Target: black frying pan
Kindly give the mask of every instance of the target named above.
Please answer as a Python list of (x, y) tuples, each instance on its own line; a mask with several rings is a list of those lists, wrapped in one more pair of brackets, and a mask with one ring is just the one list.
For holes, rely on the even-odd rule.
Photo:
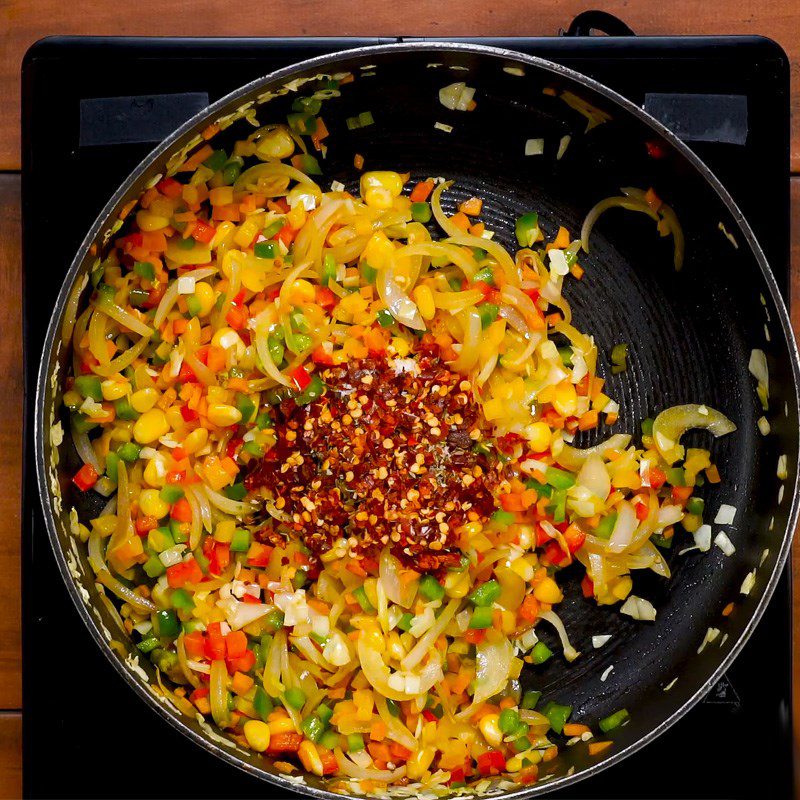
[[(283, 118), (293, 97), (281, 90), (289, 80), (352, 70), (358, 78), (324, 108), (331, 136), (323, 183), (336, 179), (355, 189), (354, 153), (362, 153), (369, 168), (409, 171), (414, 179), (442, 175), (457, 182), (446, 195), (446, 211), (471, 194), (483, 197), (486, 223), (511, 248), (514, 218), (527, 209), (537, 209), (548, 236), (562, 223), (575, 233), (589, 208), (623, 186), (652, 187), (675, 208), (687, 238), (683, 271), (673, 269), (671, 240), (658, 238), (651, 220), (617, 210), (603, 216), (593, 232), (591, 253), (581, 258), (587, 274), (565, 290), (579, 328), (595, 336), (609, 393), (622, 404), (615, 430), (637, 434), (641, 420), (675, 403), (706, 402), (736, 422), (738, 431), (712, 444), (713, 458), (723, 469), (723, 483), (703, 490), (710, 521), (722, 502), (738, 508), (730, 534), (737, 551), (729, 558), (718, 549), (671, 556), (672, 580), (636, 573), (635, 592), (652, 600), (659, 610), (655, 623), (640, 623), (583, 599), (574, 580), (560, 612), (582, 657), (570, 666), (559, 657), (522, 676), (523, 685), (574, 707), (573, 719), (592, 725), (621, 706), (632, 711), (632, 720), (613, 734), (613, 748), (592, 758), (584, 745), (567, 748), (549, 767), (552, 788), (573, 782), (624, 757), (657, 736), (702, 698), (738, 653), (763, 612), (787, 556), (797, 514), (795, 491), (798, 449), (798, 356), (784, 305), (759, 245), (729, 195), (704, 165), (664, 127), (614, 92), (566, 68), (535, 58), (481, 46), (424, 43), (369, 48), (308, 61), (245, 86), (191, 120), (154, 151), (115, 194), (90, 230), (67, 276), (52, 319), (41, 364), (36, 411), (36, 455), (40, 492), (51, 539), (65, 581), (85, 623), (117, 669), (150, 706), (198, 744), (242, 769), (296, 791), (266, 760), (223, 741), (154, 696), (155, 675), (148, 661), (135, 662), (136, 650), (99, 598), (85, 555), (70, 534), (69, 508), (88, 518), (105, 500), (72, 496), (69, 480), (76, 458), (69, 441), (54, 445), (49, 429), (59, 415), (60, 385), (68, 355), (63, 328), (66, 301), (75, 282), (84, 280), (94, 258), (90, 250), (103, 248), (121, 208), (163, 173), (167, 160), (209, 124), (249, 104), (269, 101), (258, 113), (262, 122)], [(438, 89), (459, 79), (477, 88), (478, 109), (470, 114), (448, 111), (438, 101)], [(766, 351), (770, 377), (769, 410), (762, 411), (747, 364), (753, 348)], [(611, 115), (611, 120), (587, 132), (585, 119), (558, 96), (567, 89)], [(612, 376), (607, 357), (611, 346), (629, 344), (628, 372)], [(370, 110), (376, 124), (348, 132), (346, 118)], [(240, 119), (222, 134), (221, 144), (243, 136), (247, 123)], [(528, 138), (544, 138), (543, 155), (524, 156)], [(593, 634), (613, 634), (610, 643), (596, 652), (589, 643)], [(323, 782), (309, 777), (306, 792), (329, 797)], [(581, 446), (603, 439), (613, 431), (602, 429), (585, 434)], [(781, 481), (775, 472), (779, 457), (788, 456), (788, 478)], [(530, 796), (546, 788), (541, 784), (508, 792), (509, 796)], [(721, 630), (714, 643), (700, 649), (709, 627)], [(756, 424), (764, 413), (772, 430), (763, 437)], [(560, 140), (572, 137), (563, 158), (556, 158)], [(723, 617), (723, 607), (734, 601), (734, 613)], [(434, 127), (438, 122), (454, 127), (450, 134)], [(687, 443), (708, 441), (700, 434), (692, 434)], [(748, 594), (740, 592), (744, 581), (753, 585)]]

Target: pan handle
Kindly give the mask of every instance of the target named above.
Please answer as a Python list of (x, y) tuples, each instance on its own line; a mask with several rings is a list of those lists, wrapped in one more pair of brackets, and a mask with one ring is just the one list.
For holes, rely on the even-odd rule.
[(577, 15), (572, 21), (564, 34), (566, 36), (591, 36), (593, 29), (609, 36), (635, 36), (634, 31), (625, 23), (613, 14), (600, 10), (587, 10)]

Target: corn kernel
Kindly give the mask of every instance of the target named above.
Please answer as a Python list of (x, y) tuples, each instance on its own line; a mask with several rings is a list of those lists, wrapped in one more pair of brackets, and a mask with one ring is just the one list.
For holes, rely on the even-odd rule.
[(259, 232), (260, 228), (260, 215), (248, 218), (239, 228), (233, 236), (233, 241), (241, 247), (248, 247), (253, 241)]
[(549, 426), (543, 420), (532, 424), (528, 429), (529, 449), (534, 452), (540, 453), (548, 449), (551, 441), (551, 431)]
[(522, 762), (522, 758), (519, 756), (514, 756), (506, 761), (506, 771), (510, 773), (521, 771), (523, 766)]
[(436, 752), (435, 747), (421, 747), (411, 758), (407, 763), (406, 768), (407, 776), (412, 780), (420, 780), (432, 762)]
[(502, 742), (503, 734), (499, 726), (499, 715), (495, 713), (491, 713), (483, 716), (479, 722), (479, 728), (487, 743), (494, 747), (498, 747)]
[(274, 719), (270, 719), (269, 726), (270, 735), (275, 736), (281, 733), (295, 732), (294, 724), (289, 716), (282, 716)]
[(436, 309), (432, 293), (429, 287), (425, 285), (420, 285), (414, 288), (412, 295), (417, 305), (421, 316), (426, 320), (431, 320), (435, 315)]
[(324, 771), (324, 767), (318, 750), (314, 742), (306, 739), (300, 745), (298, 752), (298, 757), (306, 770), (318, 776), (322, 776)]
[(555, 387), (554, 395), (552, 403), (557, 412), (562, 416), (566, 417), (575, 415), (577, 408), (577, 393), (573, 384), (567, 381), (564, 381)]
[(186, 424), (184, 419), (178, 406), (171, 406), (165, 411), (166, 417), (171, 429), (175, 431), (179, 431), (183, 429)]
[(235, 519), (226, 519), (219, 522), (215, 528), (214, 537), (215, 540), (222, 543), (228, 543), (232, 541), (236, 527)]
[(215, 346), (220, 347), (227, 350), (229, 347), (237, 345), (241, 342), (241, 340), (237, 333), (230, 327), (222, 327), (215, 332), (210, 343)]
[(206, 282), (202, 281), (195, 284), (195, 296), (199, 304), (199, 316), (204, 317), (208, 315), (213, 308), (216, 299), (214, 289)]
[(381, 187), (369, 188), (364, 195), (366, 205), (377, 210), (386, 210), (393, 207), (393, 197), (391, 193), (388, 189)]
[(145, 489), (140, 492), (138, 500), (139, 508), (144, 515), (153, 517), (160, 519), (169, 513), (170, 507), (168, 503), (161, 498), (159, 492), (155, 489)]
[(105, 379), (101, 384), (101, 389), (104, 400), (111, 401), (120, 399), (126, 395), (130, 388), (130, 384), (125, 380)]
[(134, 392), (131, 396), (130, 402), (132, 407), (139, 413), (145, 413), (154, 407), (159, 397), (158, 391), (155, 388), (149, 387)]
[(315, 298), (315, 290), (312, 284), (305, 280), (299, 279), (293, 282), (290, 288), (290, 301), (296, 305), (313, 302)]
[(261, 720), (248, 720), (244, 726), (244, 733), (247, 741), (251, 748), (257, 752), (264, 752), (269, 746), (271, 735), (271, 727)]
[(205, 428), (197, 428), (186, 436), (182, 444), (183, 449), (189, 454), (195, 453), (202, 449), (206, 445), (208, 438), (208, 430)]
[(399, 357), (404, 358), (410, 351), (410, 345), (406, 340), (400, 337), (394, 337), (391, 341), (392, 346)]
[(145, 210), (140, 210), (136, 216), (136, 221), (140, 230), (147, 232), (161, 230), (169, 225), (169, 218), (164, 216), (157, 215)]
[(165, 482), (166, 471), (159, 468), (159, 464), (157, 459), (149, 459), (143, 472), (143, 480), (150, 486), (160, 488), (164, 486), (166, 481)]
[(228, 427), (240, 422), (242, 418), (241, 412), (233, 406), (221, 403), (215, 403), (208, 406), (207, 416), (210, 422), (217, 427)]
[(360, 181), (360, 189), (362, 197), (366, 198), (366, 194), (368, 190), (377, 188), (386, 190), (391, 198), (397, 197), (401, 194), (403, 186), (403, 179), (397, 172), (391, 171), (370, 171), (362, 174)]
[(534, 589), (534, 595), (537, 600), (543, 603), (554, 604), (561, 602), (563, 595), (558, 585), (553, 579), (548, 576), (543, 579)]
[(164, 412), (156, 408), (152, 408), (140, 416), (134, 426), (133, 434), (136, 441), (140, 444), (149, 444), (155, 441), (169, 432), (170, 428)]

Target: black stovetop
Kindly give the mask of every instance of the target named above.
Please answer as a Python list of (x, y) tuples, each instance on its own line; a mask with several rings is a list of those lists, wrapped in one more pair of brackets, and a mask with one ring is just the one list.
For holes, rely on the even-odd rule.
[[(192, 113), (248, 81), (300, 59), (361, 45), (385, 43), (395, 39), (59, 39), (41, 41), (28, 52), (23, 68), (23, 186), (27, 455), (32, 452), (32, 407), (36, 374), (46, 326), (63, 276), (87, 228), (112, 192), (153, 145)], [(275, 797), (275, 789), (222, 763), (185, 739), (140, 702), (97, 649), (69, 600), (51, 552), (38, 501), (31, 458), (27, 456), (23, 526), (24, 738), (25, 795), (33, 797)], [(751, 37), (473, 39), (552, 59), (598, 79), (651, 111), (677, 130), (720, 177), (751, 222), (785, 295), (789, 294), (788, 67), (785, 55), (772, 41)], [(709, 696), (655, 743), (598, 776), (552, 796), (560, 798), (782, 798), (791, 796), (790, 587), (787, 570), (761, 623), (732, 668)]]

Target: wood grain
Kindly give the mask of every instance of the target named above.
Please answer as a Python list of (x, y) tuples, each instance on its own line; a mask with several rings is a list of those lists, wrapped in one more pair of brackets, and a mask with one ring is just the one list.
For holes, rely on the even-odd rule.
[(18, 798), (22, 796), (22, 715), (18, 713), (1, 713), (0, 718), (0, 798)]
[(0, 297), (4, 299), (0, 306), (0, 375), (3, 381), (0, 396), (0, 486), (4, 487), (0, 495), (0, 623), (0, 709), (13, 709), (21, 707), (20, 620), (20, 549), (22, 436), (23, 370), (21, 354), (22, 325), (21, 316), (22, 283), (21, 272), (20, 209), (20, 180), (18, 175), (0, 175)]
[[(285, 0), (280, 6), (280, 22), (259, 3), (237, 4), (235, 14), (228, 0), (206, 0), (200, 14), (193, 0), (140, 0), (133, 14), (128, 4), (94, 0), (3, 0), (0, 11), (0, 98), (4, 112), (0, 117), (0, 169), (19, 169), (20, 160), (19, 135), (19, 71), (24, 52), (38, 39), (50, 34), (113, 35), (253, 36), (394, 35), (438, 37), (488, 35), (556, 35), (577, 14), (593, 4), (578, 0), (544, 3), (534, 0), (519, 0), (499, 4), (476, 0), (415, 0), (411, 15), (409, 5), (391, 0), (374, 0), (367, 5), (343, 0)], [(800, 81), (796, 80), (800, 61), (800, 4), (795, 0), (761, 0), (754, 2), (679, 0), (664, 3), (659, 0), (604, 0), (601, 8), (622, 18), (639, 34), (760, 34), (775, 39), (788, 53), (793, 63), (792, 111), (800, 111)], [(800, 113), (793, 114), (792, 169), (800, 172)]]

